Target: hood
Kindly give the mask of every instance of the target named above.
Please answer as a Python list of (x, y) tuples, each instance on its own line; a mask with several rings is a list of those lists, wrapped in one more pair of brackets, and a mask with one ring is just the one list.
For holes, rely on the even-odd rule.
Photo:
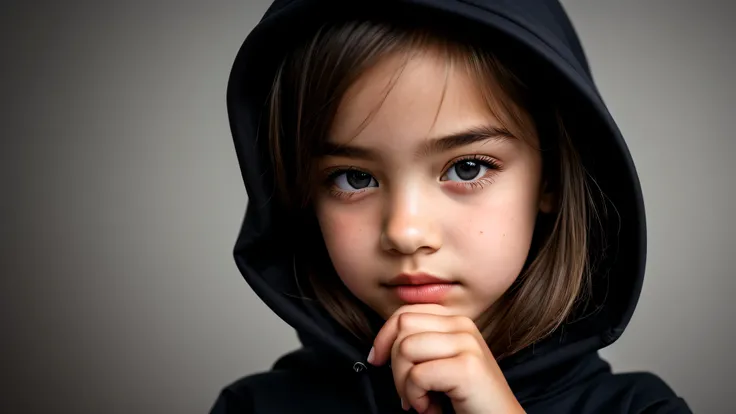
[[(598, 350), (614, 342), (622, 334), (635, 308), (642, 284), (645, 261), (645, 224), (643, 200), (637, 175), (626, 144), (598, 92), (576, 33), (561, 5), (552, 0), (393, 0), (387, 11), (398, 5), (434, 13), (450, 25), (474, 25), (494, 36), (502, 36), (525, 56), (536, 77), (543, 78), (548, 90), (562, 106), (571, 135), (587, 169), (605, 195), (608, 203), (608, 218), (605, 224), (607, 252), (592, 280), (592, 306), (573, 323), (567, 323), (545, 340), (501, 362), (506, 378), (512, 382)], [(234, 251), (235, 261), (244, 278), (263, 301), (280, 317), (295, 329), (305, 346), (326, 350), (336, 362), (351, 370), (358, 361), (365, 361), (369, 345), (357, 344), (325, 313), (311, 301), (301, 297), (294, 272), (293, 252), (288, 246), (289, 231), (280, 224), (285, 220), (275, 201), (273, 179), (267, 149), (267, 123), (263, 122), (264, 107), (277, 65), (289, 48), (306, 37), (330, 16), (340, 13), (347, 3), (351, 8), (363, 3), (377, 5), (378, 1), (277, 0), (245, 40), (234, 61), (227, 90), (227, 109), (236, 151), (249, 201)]]

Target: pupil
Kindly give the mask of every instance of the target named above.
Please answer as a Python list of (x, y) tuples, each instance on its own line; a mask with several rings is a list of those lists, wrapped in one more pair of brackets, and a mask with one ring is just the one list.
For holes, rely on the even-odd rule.
[(350, 171), (346, 173), (346, 177), (347, 181), (353, 188), (360, 189), (368, 187), (371, 181), (371, 176), (365, 172), (355, 171)]
[(480, 169), (478, 163), (471, 161), (464, 161), (455, 165), (455, 169), (458, 176), (460, 178), (463, 180), (471, 180), (477, 176)]

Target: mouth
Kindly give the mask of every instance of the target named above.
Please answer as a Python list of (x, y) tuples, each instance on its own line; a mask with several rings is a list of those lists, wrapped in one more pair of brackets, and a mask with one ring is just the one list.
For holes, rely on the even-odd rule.
[(387, 286), (401, 301), (412, 304), (427, 303), (441, 303), (446, 296), (458, 283), (424, 273), (410, 274), (403, 273), (393, 278), (388, 282)]

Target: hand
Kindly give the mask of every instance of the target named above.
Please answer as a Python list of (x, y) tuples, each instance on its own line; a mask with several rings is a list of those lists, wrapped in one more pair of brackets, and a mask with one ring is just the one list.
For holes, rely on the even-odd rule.
[(375, 365), (384, 365), (390, 358), (395, 384), (405, 410), (413, 407), (418, 413), (441, 413), (440, 405), (430, 400), (430, 392), (443, 392), (450, 398), (457, 414), (506, 413), (524, 413), (512, 392), (492, 354), (474, 322), (467, 317), (451, 315), (446, 308), (432, 303), (402, 306), (389, 318), (376, 336), (369, 362)]

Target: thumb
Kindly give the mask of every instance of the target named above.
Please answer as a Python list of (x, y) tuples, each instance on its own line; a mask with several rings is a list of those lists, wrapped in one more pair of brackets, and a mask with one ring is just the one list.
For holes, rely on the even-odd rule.
[(437, 403), (430, 403), (429, 407), (428, 408), (423, 414), (442, 414), (442, 410), (441, 406)]

